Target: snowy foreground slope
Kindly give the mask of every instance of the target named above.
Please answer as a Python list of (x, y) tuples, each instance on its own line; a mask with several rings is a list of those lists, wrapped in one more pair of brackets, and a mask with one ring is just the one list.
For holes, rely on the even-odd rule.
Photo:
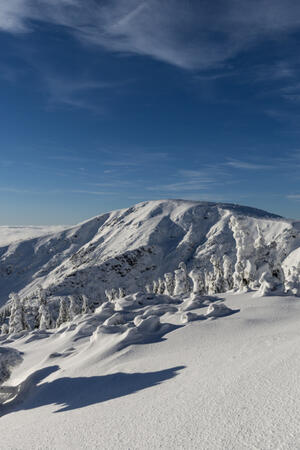
[[(295, 297), (253, 297), (253, 293), (222, 295), (225, 304), (236, 312), (228, 316), (195, 321), (168, 331), (161, 340), (155, 330), (147, 330), (153, 338), (135, 345), (118, 346), (121, 336), (117, 333), (105, 334), (90, 327), (92, 315), (81, 318), (53, 333), (32, 332), (21, 338), (14, 338), (4, 346), (22, 351), (23, 363), (13, 370), (11, 379), (4, 386), (20, 386), (16, 399), (1, 406), (0, 434), (6, 449), (171, 449), (295, 449), (300, 447), (300, 387), (298, 382), (300, 337), (299, 325), (300, 299)], [(161, 322), (181, 324), (181, 314), (161, 317)], [(207, 306), (192, 311), (199, 315), (205, 314)], [(80, 330), (84, 332), (79, 340)]]

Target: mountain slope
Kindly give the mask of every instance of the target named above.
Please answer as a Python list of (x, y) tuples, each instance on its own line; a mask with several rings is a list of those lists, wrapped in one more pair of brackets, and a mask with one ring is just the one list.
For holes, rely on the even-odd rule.
[(188, 270), (198, 267), (209, 271), (213, 269), (210, 261), (212, 254), (221, 259), (226, 254), (234, 267), (237, 259), (237, 233), (232, 224), (232, 217), (236, 219), (235, 228), (244, 230), (247, 236), (247, 249), (249, 256), (254, 252), (254, 244), (260, 232), (266, 245), (275, 245), (276, 257), (281, 265), (291, 252), (300, 247), (300, 233), (298, 224), (280, 217), (260, 210), (236, 205), (176, 200), (163, 200), (140, 203), (130, 208), (101, 215), (76, 226), (43, 236), (16, 242), (0, 248), (0, 273), (1, 281), (0, 300), (2, 304), (6, 302), (11, 291), (19, 291), (22, 297), (32, 297), (39, 283), (48, 290), (53, 297), (83, 292), (100, 304), (105, 298), (104, 291), (108, 288), (124, 288), (128, 293), (143, 289), (145, 284), (162, 277), (164, 273), (174, 271), (181, 261), (185, 262)]

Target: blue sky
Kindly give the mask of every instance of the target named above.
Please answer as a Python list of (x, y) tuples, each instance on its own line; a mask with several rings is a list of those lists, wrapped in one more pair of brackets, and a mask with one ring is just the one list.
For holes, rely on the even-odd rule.
[(145, 1), (129, 0), (11, 0), (0, 4), (0, 124), (0, 180), (1, 224), (72, 224), (108, 210), (129, 206), (140, 201), (164, 198), (181, 198), (239, 203), (257, 207), (289, 217), (300, 218), (300, 3), (295, 0), (218, 0), (214, 1), (152, 0)]

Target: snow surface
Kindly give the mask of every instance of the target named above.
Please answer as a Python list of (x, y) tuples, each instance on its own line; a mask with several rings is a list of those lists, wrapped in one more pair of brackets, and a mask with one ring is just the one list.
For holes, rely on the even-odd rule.
[[(300, 338), (298, 319), (300, 311), (300, 224), (259, 210), (235, 205), (175, 200), (142, 202), (130, 208), (101, 215), (76, 226), (29, 236), (24, 229), (24, 240), (12, 236), (5, 228), (0, 249), (0, 291), (2, 331), (0, 338), (0, 370), (2, 374), (0, 392), (0, 434), (6, 449), (214, 449), (300, 449), (299, 417), (300, 401), (297, 375), (300, 368), (299, 348)], [(68, 313), (62, 313), (58, 328), (54, 328), (59, 304), (67, 305)], [(252, 291), (247, 293), (222, 292), (230, 289)], [(11, 334), (6, 334), (8, 323)]]
[[(300, 389), (298, 381), (300, 336), (299, 329), (300, 300), (295, 297), (253, 297), (252, 293), (234, 295), (228, 293), (222, 302), (235, 313), (223, 317), (198, 320), (182, 325), (180, 311), (175, 313), (173, 308), (180, 309), (180, 305), (164, 305), (172, 311), (160, 316), (160, 322), (168, 327), (162, 334), (159, 330), (156, 313), (148, 323), (139, 318), (135, 320), (137, 329), (144, 322), (141, 336), (135, 345), (130, 339), (124, 344), (124, 333), (104, 331), (99, 323), (110, 316), (109, 305), (103, 306), (92, 315), (77, 318), (73, 323), (62, 327), (54, 333), (35, 331), (6, 343), (6, 348), (15, 348), (22, 352), (24, 361), (13, 373), (6, 385), (18, 387), (18, 394), (15, 399), (1, 406), (0, 434), (5, 437), (5, 449), (160, 449), (295, 449), (300, 447)], [(207, 305), (192, 312), (205, 317)], [(134, 306), (136, 298), (126, 301)]]

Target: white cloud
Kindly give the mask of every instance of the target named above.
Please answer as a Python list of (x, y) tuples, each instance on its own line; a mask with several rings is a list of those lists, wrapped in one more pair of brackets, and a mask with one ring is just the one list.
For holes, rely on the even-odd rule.
[(300, 200), (300, 194), (291, 194), (286, 196), (288, 197), (286, 198), (296, 200)]
[(64, 105), (64, 106), (91, 110), (97, 112), (101, 112), (100, 105), (96, 105), (90, 101), (89, 97), (86, 94), (91, 91), (109, 89), (120, 84), (83, 79), (82, 80), (66, 79), (56, 75), (51, 75), (44, 73), (42, 73), (43, 80), (47, 87), (47, 91), (49, 98), (49, 103), (52, 105)]
[(226, 165), (235, 168), (239, 169), (258, 170), (265, 170), (277, 168), (274, 165), (270, 164), (263, 164), (253, 163), (245, 161), (236, 160), (232, 160), (224, 164)]
[(8, 32), (17, 33), (33, 30), (32, 20), (40, 20), (65, 26), (79, 39), (112, 51), (145, 55), (187, 69), (204, 69), (221, 65), (241, 51), (268, 38), (281, 37), (285, 33), (295, 30), (300, 24), (300, 4), (298, 0), (219, 0), (209, 1), (155, 0), (105, 0), (101, 2), (94, 0), (9, 0), (0, 2), (0, 29)]

